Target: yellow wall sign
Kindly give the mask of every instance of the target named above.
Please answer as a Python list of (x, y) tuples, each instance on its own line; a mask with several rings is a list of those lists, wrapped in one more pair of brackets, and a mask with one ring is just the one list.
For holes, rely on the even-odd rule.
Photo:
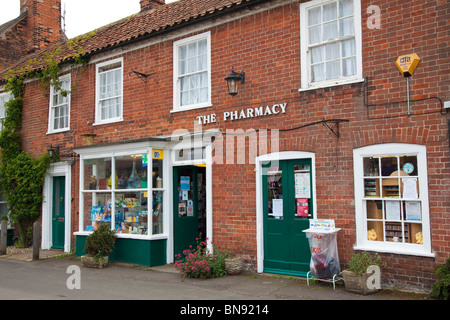
[(398, 57), (397, 61), (395, 63), (401, 74), (406, 77), (412, 76), (414, 71), (418, 64), (420, 60), (420, 59), (418, 55), (414, 53), (414, 54), (405, 55)]
[(152, 158), (155, 159), (163, 159), (163, 150), (154, 149), (152, 153)]

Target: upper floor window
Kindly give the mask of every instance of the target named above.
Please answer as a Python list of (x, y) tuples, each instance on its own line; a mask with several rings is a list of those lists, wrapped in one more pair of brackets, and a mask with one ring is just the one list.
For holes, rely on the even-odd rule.
[(211, 105), (211, 94), (210, 57), (211, 53), (210, 46), (210, 33), (208, 32), (195, 36), (174, 42), (174, 111), (178, 111), (209, 106)]
[(362, 80), (362, 61), (361, 10), (360, 0), (316, 0), (300, 4), (301, 52), (301, 82), (302, 89), (306, 89), (329, 86)]
[(70, 74), (64, 76), (59, 79), (60, 81), (61, 89), (57, 90), (53, 85), (50, 89), (50, 103), (49, 120), (48, 133), (51, 133), (65, 131), (70, 129), (70, 97), (71, 81)]
[(3, 130), (3, 123), (5, 119), (6, 114), (6, 110), (5, 103), (10, 100), (11, 96), (11, 94), (9, 93), (0, 93), (0, 130)]
[(117, 59), (98, 64), (97, 63), (96, 86), (96, 117), (95, 124), (101, 124), (120, 121), (123, 121), (123, 58)]

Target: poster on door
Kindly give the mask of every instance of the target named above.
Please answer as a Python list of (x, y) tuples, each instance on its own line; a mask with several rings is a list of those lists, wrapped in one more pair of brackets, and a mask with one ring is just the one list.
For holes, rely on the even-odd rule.
[(295, 173), (295, 198), (310, 198), (310, 173)]

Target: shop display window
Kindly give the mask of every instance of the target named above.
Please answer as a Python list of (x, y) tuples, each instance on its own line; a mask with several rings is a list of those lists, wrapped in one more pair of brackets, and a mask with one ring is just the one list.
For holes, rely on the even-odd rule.
[[(82, 159), (82, 207), (83, 231), (93, 231), (101, 224), (107, 223), (116, 231), (118, 235), (149, 236), (163, 233), (164, 212), (163, 208), (165, 191), (163, 182), (164, 166), (163, 150), (153, 150), (153, 153), (139, 153), (89, 159)], [(153, 179), (147, 179), (149, 175)]]
[(367, 240), (372, 241), (416, 244), (423, 245), (422, 226), (422, 218), (421, 197), (419, 187), (418, 163), (416, 155), (405, 155), (403, 156), (363, 157), (364, 177), (364, 195), (367, 218)]

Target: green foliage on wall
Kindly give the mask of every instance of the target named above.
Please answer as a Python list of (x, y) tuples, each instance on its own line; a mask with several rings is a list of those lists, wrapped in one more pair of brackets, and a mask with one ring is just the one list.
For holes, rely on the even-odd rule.
[[(68, 91), (62, 92), (59, 77), (61, 70), (60, 66), (61, 56), (64, 51), (62, 47), (57, 47), (45, 54), (39, 59), (31, 59), (24, 68), (9, 71), (5, 78), (6, 82), (5, 90), (11, 93), (12, 97), (5, 105), (5, 117), (3, 125), (3, 129), (0, 133), (0, 146), (1, 150), (0, 161), (0, 188), (8, 204), (8, 214), (10, 221), (18, 227), (19, 233), (18, 247), (28, 247), (31, 243), (32, 235), (30, 231), (33, 223), (40, 217), (43, 199), (43, 188), (46, 174), (51, 160), (49, 156), (45, 151), (39, 158), (34, 158), (23, 151), (20, 132), (24, 97), (24, 79), (37, 78), (41, 80), (41, 87), (47, 89), (49, 84), (55, 87), (63, 95), (68, 95)], [(83, 57), (83, 51), (80, 45), (94, 34), (90, 34), (69, 41), (64, 45), (69, 48), (72, 54), (61, 59), (64, 61), (72, 61), (72, 65), (84, 65), (88, 62)]]
[(0, 187), (5, 198), (8, 204), (9, 217), (12, 223), (17, 224), (19, 231), (19, 240), (16, 245), (20, 247), (26, 247), (30, 245), (31, 236), (28, 231), (34, 222), (39, 218), (41, 210), (43, 198), (42, 189), (46, 173), (50, 163), (49, 155), (45, 154), (36, 159), (24, 153), (21, 146), (21, 140), (20, 135), (24, 85), (23, 80), (19, 77), (14, 77), (9, 79), (5, 88), (12, 93), (12, 97), (5, 105), (6, 114), (4, 122), (4, 127), (0, 134), (0, 145), (1, 149), (0, 166)]

